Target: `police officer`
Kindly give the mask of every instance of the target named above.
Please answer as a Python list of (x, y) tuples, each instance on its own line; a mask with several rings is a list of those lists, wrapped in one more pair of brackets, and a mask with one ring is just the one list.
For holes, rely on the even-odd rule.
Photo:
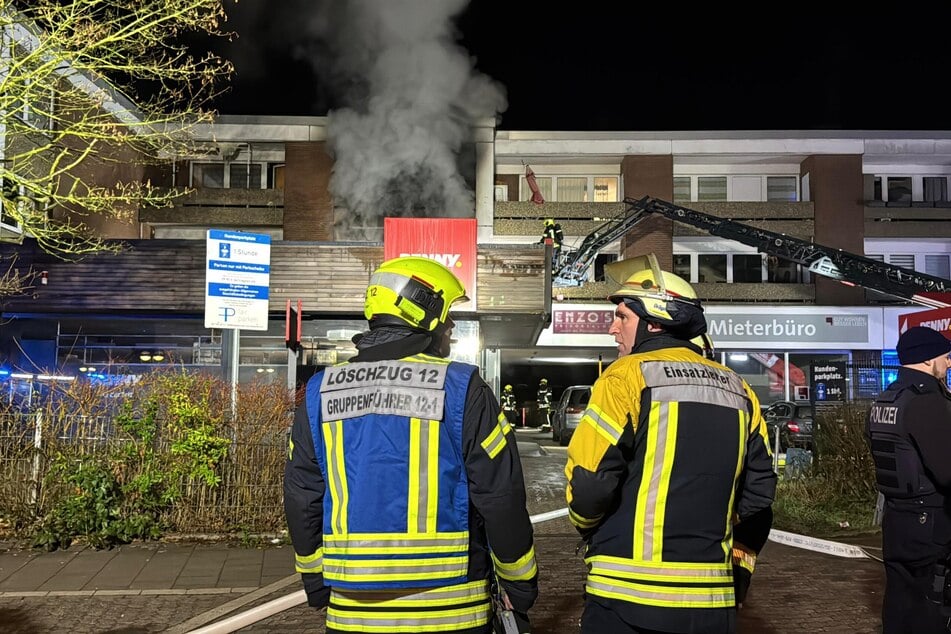
[(770, 527), (776, 480), (758, 400), (749, 385), (730, 369), (704, 357), (691, 340), (707, 332), (702, 306), (691, 286), (676, 275), (660, 270), (653, 255), (632, 260), (632, 273), (610, 299), (618, 306), (610, 330), (618, 345), (619, 357), (595, 382), (587, 408), (570, 442), (567, 465), (569, 518), (587, 541), (585, 556), (588, 571), (581, 633), (733, 633), (736, 621), (732, 524), (736, 517), (746, 528), (746, 545), (758, 550)]
[(311, 607), (327, 607), (326, 632), (442, 632), (482, 634), (492, 631), (490, 585), (497, 578), (502, 588), (501, 603), (514, 609), (527, 632), (527, 612), (537, 596), (537, 570), (522, 471), (512, 429), (499, 410), (497, 399), (474, 366), (448, 360), (453, 322), (448, 313), (452, 304), (465, 300), (463, 284), (445, 266), (423, 257), (403, 257), (385, 262), (371, 275), (364, 306), (370, 330), (354, 339), (359, 353), (348, 362), (323, 369), (308, 382), (304, 401), (293, 422), (284, 482), (285, 510), (296, 561)]
[(948, 618), (940, 613), (941, 596), (928, 597), (936, 566), (941, 567), (951, 547), (951, 458), (951, 402), (946, 385), (951, 342), (934, 329), (913, 326), (901, 335), (896, 346), (901, 368), (896, 379), (871, 406), (867, 424), (878, 489), (886, 497), (882, 528), (886, 584), (882, 614), (884, 634), (947, 632)]
[(517, 411), (517, 400), (513, 390), (513, 386), (509, 384), (504, 386), (501, 402), (502, 411), (511, 426), (515, 426), (517, 422), (516, 409)]
[(540, 427), (542, 431), (551, 431), (551, 420), (550, 416), (551, 406), (551, 390), (548, 383), (547, 378), (542, 378), (539, 383), (537, 394), (537, 404), (540, 422)]

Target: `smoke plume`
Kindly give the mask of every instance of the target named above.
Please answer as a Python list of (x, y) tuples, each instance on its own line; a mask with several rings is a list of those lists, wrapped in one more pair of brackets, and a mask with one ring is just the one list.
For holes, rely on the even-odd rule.
[(355, 236), (348, 227), (380, 227), (382, 216), (474, 215), (474, 196), (459, 168), (464, 163), (473, 183), (474, 156), (464, 151), (472, 120), (495, 116), (507, 107), (503, 86), (474, 69), (474, 60), (459, 44), (453, 19), (467, 6), (469, 0), (282, 0), (278, 2), (249, 1), (234, 5), (229, 26), (237, 31), (244, 41), (243, 57), (233, 60), (246, 81), (256, 73), (266, 73), (276, 49), (293, 51), (297, 63), (305, 62), (313, 68), (315, 87), (295, 92), (313, 95), (319, 114), (328, 109), (328, 144), (335, 160), (331, 189), (338, 207), (346, 207), (347, 213), (338, 213), (338, 235)]

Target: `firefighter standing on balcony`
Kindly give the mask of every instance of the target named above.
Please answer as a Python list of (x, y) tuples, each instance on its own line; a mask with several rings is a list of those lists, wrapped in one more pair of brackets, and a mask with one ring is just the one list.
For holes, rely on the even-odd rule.
[(463, 286), (447, 267), (426, 258), (404, 257), (384, 262), (371, 276), (364, 306), (370, 330), (354, 339), (359, 353), (349, 361), (323, 370), (310, 380), (293, 424), (284, 481), (285, 509), (296, 561), (311, 607), (327, 607), (327, 632), (444, 632), (480, 634), (491, 632), (490, 581), (496, 578), (527, 632), (527, 614), (537, 595), (537, 570), (522, 471), (513, 433), (493, 394), (474, 366), (448, 360), (453, 322), (448, 314), (451, 304), (465, 299)]
[(513, 390), (513, 385), (507, 384), (504, 388), (501, 400), (502, 411), (511, 426), (517, 426), (518, 420), (516, 413), (517, 411), (517, 400)]
[(551, 239), (553, 248), (552, 263), (553, 270), (557, 269), (564, 238), (562, 229), (560, 224), (555, 222), (553, 218), (549, 218), (544, 221), (543, 235), (539, 241), (542, 245), (546, 239)]
[(537, 405), (541, 431), (551, 431), (551, 391), (548, 383), (547, 378), (542, 378), (539, 383), (537, 395)]
[[(661, 271), (653, 255), (624, 262), (634, 270), (623, 286), (609, 298), (618, 306), (609, 332), (618, 343), (619, 357), (594, 384), (588, 406), (569, 444), (567, 465), (569, 518), (587, 541), (585, 557), (588, 572), (581, 630), (585, 634), (659, 631), (671, 633), (734, 632), (736, 622), (732, 525), (767, 513), (775, 493), (776, 480), (759, 403), (751, 388), (734, 371), (704, 357), (691, 340), (707, 331), (701, 304), (690, 285), (676, 275)], [(769, 532), (768, 522), (759, 532)]]

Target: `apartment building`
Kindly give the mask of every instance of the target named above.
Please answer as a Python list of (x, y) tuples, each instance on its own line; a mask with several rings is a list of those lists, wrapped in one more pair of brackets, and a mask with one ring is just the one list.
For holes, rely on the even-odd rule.
[[(496, 130), (493, 121), (479, 121), (457, 153), (459, 176), (472, 193), (471, 209), (464, 214), (477, 222), (477, 307), (458, 314), (461, 355), (482, 365), (487, 377), (497, 380), (502, 364), (587, 363), (613, 359), (613, 341), (603, 333), (611, 309), (601, 267), (613, 259), (654, 251), (663, 266), (691, 281), (706, 304), (711, 330), (722, 359), (749, 379), (765, 401), (809, 395), (811, 365), (826, 363), (887, 364), (897, 335), (898, 315), (919, 309), (864, 289), (846, 286), (745, 246), (662, 218), (650, 218), (601, 252), (583, 285), (552, 288), (546, 276), (546, 254), (538, 242), (544, 218), (554, 218), (563, 226), (568, 251), (609, 219), (627, 213), (624, 198), (648, 195), (723, 217), (948, 278), (951, 226), (948, 180), (951, 175), (951, 133), (802, 131), (710, 132), (526, 132)], [(303, 299), (305, 352), (300, 361), (313, 368), (351, 355), (350, 335), (363, 328), (361, 288), (384, 253), (383, 217), (414, 214), (413, 209), (377, 209), (358, 218), (334, 194), (335, 161), (326, 118), (222, 117), (204, 132), (207, 150), (199, 156), (180, 157), (168, 174), (169, 186), (193, 189), (172, 208), (140, 210), (138, 239), (127, 253), (66, 264), (35, 258), (48, 272), (48, 282), (31, 297), (9, 300), (4, 315), (18, 324), (18, 341), (44, 341), (58, 368), (116, 367), (138, 373), (158, 356), (190, 366), (217, 367), (227, 355), (229, 334), (203, 328), (205, 232), (210, 227), (270, 234), (273, 241), (269, 331), (241, 337), (241, 381), (263, 376), (285, 381), (288, 363), (283, 340), (285, 302)], [(535, 205), (525, 175), (530, 165), (545, 202)], [(884, 379), (873, 371), (862, 378), (874, 392)]]

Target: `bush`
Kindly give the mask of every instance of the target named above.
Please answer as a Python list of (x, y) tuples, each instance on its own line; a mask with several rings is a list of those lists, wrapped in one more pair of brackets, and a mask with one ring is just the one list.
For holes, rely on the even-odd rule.
[(877, 496), (873, 463), (865, 433), (865, 422), (869, 406), (857, 401), (816, 416), (814, 427), (814, 443), (816, 454), (812, 467), (802, 479), (780, 481), (774, 506), (774, 527), (795, 532), (806, 532), (816, 535), (830, 535), (873, 530), (874, 507)]
[[(15, 531), (28, 533), (36, 546), (51, 549), (66, 547), (78, 537), (99, 548), (138, 539), (156, 539), (169, 530), (192, 532), (243, 530), (264, 532), (282, 529), (281, 478), (293, 403), (285, 386), (254, 384), (239, 387), (237, 417), (232, 419), (230, 386), (217, 378), (170, 368), (147, 375), (132, 385), (113, 386), (77, 381), (67, 385), (30, 412), (0, 412), (0, 419), (14, 422), (24, 433), (0, 436), (5, 450), (0, 456), (0, 473), (4, 486), (0, 514)], [(10, 487), (12, 475), (27, 473), (41, 475), (41, 485)], [(37, 424), (44, 440), (38, 452), (32, 445)]]

